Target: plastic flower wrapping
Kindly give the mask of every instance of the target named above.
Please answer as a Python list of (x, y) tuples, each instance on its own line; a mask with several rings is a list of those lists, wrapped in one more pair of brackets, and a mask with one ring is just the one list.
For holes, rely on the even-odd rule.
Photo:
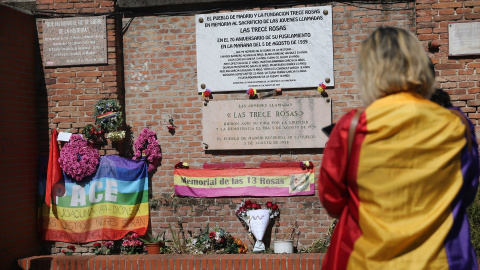
[(161, 148), (158, 141), (156, 137), (156, 133), (153, 131), (146, 128), (139, 134), (137, 139), (134, 144), (135, 152), (135, 156), (131, 159), (135, 160), (145, 158), (148, 163), (148, 171), (149, 173), (155, 170), (161, 160), (162, 156), (161, 152)]
[(126, 134), (126, 132), (124, 131), (116, 131), (108, 133), (107, 138), (111, 140), (112, 141), (120, 141), (124, 139)]
[(249, 200), (246, 201), (241, 203), (241, 205), (236, 209), (236, 214), (240, 219), (244, 225), (248, 227), (250, 232), (252, 233), (256, 240), (253, 251), (261, 251), (265, 250), (265, 246), (263, 242), (263, 238), (269, 222), (271, 218), (272, 219), (278, 216), (280, 212), (277, 204), (270, 202), (265, 203), (266, 209), (262, 209), (261, 204), (253, 203)]
[[(250, 210), (255, 210), (262, 209), (262, 205), (253, 202), (249, 200), (243, 202), (237, 207), (236, 211), (236, 215), (244, 222), (248, 225), (248, 221), (250, 220), (249, 213)], [(265, 204), (265, 206), (269, 213), (269, 218), (272, 219), (278, 216), (280, 212), (278, 205), (269, 201)]]
[(81, 181), (85, 177), (89, 176), (96, 172), (99, 161), (100, 156), (97, 149), (92, 146), (90, 142), (82, 138), (82, 136), (74, 133), (71, 137), (69, 142), (65, 144), (60, 153), (59, 161), (61, 169), (68, 175), (75, 179), (77, 181)]

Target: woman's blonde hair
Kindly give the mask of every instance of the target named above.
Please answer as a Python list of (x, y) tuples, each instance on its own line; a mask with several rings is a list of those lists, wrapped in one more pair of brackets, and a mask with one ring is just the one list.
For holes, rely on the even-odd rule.
[(411, 33), (403, 29), (390, 27), (377, 28), (360, 46), (358, 67), (356, 73), (356, 79), (366, 105), (370, 104), (377, 99), (395, 93), (405, 91), (416, 92), (428, 99), (434, 92), (435, 80), (434, 73), (431, 62), (418, 39)]

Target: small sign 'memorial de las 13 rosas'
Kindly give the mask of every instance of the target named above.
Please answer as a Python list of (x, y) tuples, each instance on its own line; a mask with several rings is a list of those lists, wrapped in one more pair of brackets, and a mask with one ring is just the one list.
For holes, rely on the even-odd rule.
[(44, 66), (68, 66), (98, 64), (107, 64), (106, 16), (96, 16), (94, 17), (80, 17), (48, 19), (43, 19), (43, 60)]

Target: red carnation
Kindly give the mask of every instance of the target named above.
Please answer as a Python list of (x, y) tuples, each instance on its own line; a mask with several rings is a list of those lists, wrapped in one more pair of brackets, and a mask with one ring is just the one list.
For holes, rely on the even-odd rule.
[(266, 204), (267, 208), (272, 208), (272, 202), (268, 201)]
[(211, 93), (212, 92), (208, 89), (206, 89), (203, 93), (203, 94), (205, 98), (209, 98)]
[(209, 237), (211, 238), (215, 238), (216, 235), (215, 232), (210, 232)]
[(252, 208), (252, 202), (249, 200), (245, 201), (245, 205), (244, 203), (245, 208)]
[(278, 205), (277, 204), (273, 204), (271, 208), (273, 209), (271, 210), (277, 210), (278, 209)]
[(95, 248), (101, 248), (101, 245), (103, 244), (99, 243), (94, 243), (93, 246)]

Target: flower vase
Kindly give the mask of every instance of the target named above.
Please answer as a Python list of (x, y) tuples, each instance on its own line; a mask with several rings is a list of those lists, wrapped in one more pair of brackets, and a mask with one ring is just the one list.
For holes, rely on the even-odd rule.
[(256, 242), (253, 250), (254, 252), (261, 251), (265, 251), (265, 245), (263, 242), (263, 238), (269, 222), (270, 220), (270, 215), (268, 209), (259, 209), (255, 210), (250, 210), (246, 213), (249, 217), (249, 227), (251, 232), (254, 236), (256, 238)]
[(160, 250), (163, 245), (163, 243), (162, 242), (158, 242), (156, 243), (144, 243), (147, 249), (147, 253), (150, 254), (159, 254), (160, 252)]
[(274, 241), (273, 243), (274, 249), (274, 253), (281, 253), (279, 254), (288, 253), (293, 253), (293, 240), (285, 240), (281, 241)]

